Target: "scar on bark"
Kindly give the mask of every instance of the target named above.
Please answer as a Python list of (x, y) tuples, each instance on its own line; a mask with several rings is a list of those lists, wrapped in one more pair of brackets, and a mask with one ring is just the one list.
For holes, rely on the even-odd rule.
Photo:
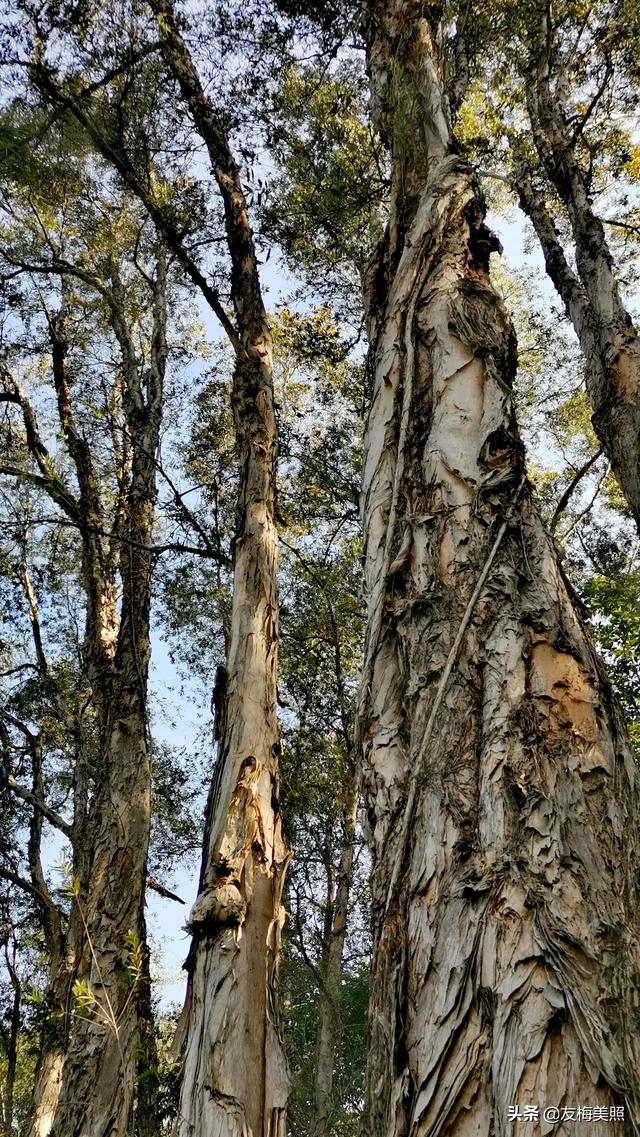
[(632, 402), (637, 395), (638, 383), (638, 369), (639, 361), (637, 352), (627, 347), (622, 347), (611, 369), (612, 383), (617, 396), (624, 402)]
[(587, 742), (594, 743), (599, 735), (598, 725), (595, 712), (596, 694), (578, 661), (571, 655), (559, 651), (548, 643), (542, 642), (533, 645), (531, 656), (531, 688), (534, 698), (549, 700), (555, 717), (562, 726), (570, 722), (574, 732)]
[(214, 717), (214, 740), (218, 741), (222, 738), (226, 716), (227, 686), (227, 668), (223, 665), (218, 665), (216, 671), (214, 687), (212, 692), (211, 711)]

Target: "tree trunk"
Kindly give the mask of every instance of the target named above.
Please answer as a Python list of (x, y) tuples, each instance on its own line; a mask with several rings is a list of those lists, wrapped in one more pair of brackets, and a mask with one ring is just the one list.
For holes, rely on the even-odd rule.
[(213, 788), (210, 799), (200, 892), (187, 923), (193, 935), (189, 1019), (178, 1127), (179, 1137), (284, 1137), (288, 1078), (282, 1047), (275, 984), (283, 911), (281, 899), (287, 857), (278, 808), (278, 761), (280, 748), (276, 709), (277, 622), (276, 570), (277, 542), (274, 513), (275, 423), (273, 412), (270, 338), (266, 334), (252, 352), (252, 373), (238, 366), (234, 383), (236, 426), (241, 448), (240, 509), (236, 541), (230, 648), (227, 663), (225, 706)]
[(18, 1059), (18, 1045), (20, 1032), (22, 1001), (22, 987), (16, 968), (16, 960), (15, 951), (11, 960), (8, 944), (5, 944), (5, 960), (13, 992), (13, 997), (11, 1009), (8, 1013), (8, 1022), (2, 1038), (6, 1041), (6, 1049), (5, 1053), (6, 1069), (2, 1091), (2, 1109), (1, 1113), (2, 1129), (2, 1137), (13, 1137), (14, 1131), (13, 1120), (15, 1083)]
[(511, 1108), (539, 1110), (527, 1133), (576, 1133), (562, 1109), (598, 1109), (589, 1133), (640, 1132), (638, 996), (640, 954), (636, 886), (637, 839), (636, 768), (626, 735), (551, 543), (530, 500), (511, 396), (517, 351), (510, 321), (488, 277), (488, 260), (496, 242), (484, 225), (484, 205), (477, 183), (451, 136), (437, 8), (411, 0), (373, 4), (369, 14), (369, 58), (381, 130), (390, 147), (393, 172), (389, 233), (366, 281), (374, 387), (366, 438), (363, 504), (369, 617), (358, 729), (373, 860), (374, 939), (365, 1133), (370, 1137), (507, 1137)]
[(533, 139), (543, 169), (568, 214), (573, 240), (577, 275), (568, 262), (542, 194), (534, 188), (529, 170), (521, 155), (516, 155), (512, 175), (523, 211), (529, 216), (538, 236), (548, 273), (572, 322), (584, 357), (587, 389), (592, 408), (594, 428), (640, 531), (640, 342), (632, 318), (621, 299), (613, 262), (601, 220), (594, 213), (587, 180), (575, 151), (579, 131), (570, 119), (564, 100), (565, 78), (561, 70), (552, 92), (549, 31), (545, 25), (543, 35), (533, 38), (534, 61), (526, 77), (528, 110)]
[(135, 1137), (157, 1137), (159, 1130), (159, 1091), (160, 1087), (159, 1062), (150, 970), (150, 955), (147, 941), (146, 922), (143, 916), (142, 965), (143, 978), (138, 995), (139, 1033), (136, 1086), (133, 1122), (135, 1126)]
[(354, 784), (347, 800), (344, 815), (344, 832), (338, 871), (337, 887), (329, 902), (328, 941), (322, 966), (322, 987), (320, 992), (318, 1030), (314, 1079), (314, 1105), (312, 1125), (312, 1137), (330, 1137), (333, 1084), (336, 1050), (342, 1027), (341, 992), (341, 978), (353, 871), (357, 800), (356, 788)]
[(276, 1006), (275, 975), (283, 913), (281, 897), (287, 854), (281, 831), (278, 800), (280, 740), (276, 716), (277, 621), (275, 497), (276, 430), (273, 400), (272, 349), (242, 181), (221, 120), (204, 91), (170, 0), (150, 0), (167, 68), (208, 151), (212, 171), (223, 202), (235, 320), (231, 319), (218, 293), (185, 247), (180, 229), (150, 188), (156, 177), (139, 177), (123, 146), (114, 145), (82, 104), (58, 84), (52, 69), (35, 64), (30, 72), (35, 85), (53, 104), (68, 109), (146, 209), (184, 271), (196, 285), (230, 339), (235, 352), (234, 405), (241, 471), (235, 558), (231, 643), (227, 663), (227, 704), (208, 816), (200, 894), (189, 919), (194, 938), (189, 958), (191, 973), (186, 1008), (189, 1020), (178, 1131), (182, 1134), (284, 1137), (288, 1080)]
[(189, 957), (188, 1024), (177, 1132), (182, 1137), (286, 1137), (285, 1113), (289, 1081), (280, 1030), (276, 976), (284, 911), (281, 900), (288, 854), (282, 833), (278, 799), (280, 738), (277, 716), (277, 536), (275, 514), (277, 440), (273, 392), (272, 342), (262, 296), (256, 256), (240, 174), (220, 118), (204, 91), (170, 0), (150, 0), (158, 25), (165, 60), (206, 148), (223, 203), (236, 325), (223, 318), (235, 350), (233, 397), (235, 429), (240, 461), (230, 640), (223, 684), (218, 680), (218, 753), (208, 805), (199, 893), (186, 925), (194, 936)]

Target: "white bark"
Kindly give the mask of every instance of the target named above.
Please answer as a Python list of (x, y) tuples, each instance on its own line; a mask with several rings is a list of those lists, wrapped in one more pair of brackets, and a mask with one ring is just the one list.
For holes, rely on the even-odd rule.
[[(593, 1121), (591, 1133), (640, 1132), (639, 1038), (640, 956), (637, 908), (637, 776), (635, 762), (605, 679), (524, 479), (523, 456), (512, 406), (515, 342), (509, 320), (488, 278), (489, 235), (479, 188), (449, 139), (447, 154), (427, 142), (416, 146), (414, 176), (422, 184), (410, 224), (399, 225), (400, 240), (394, 261), (383, 250), (367, 281), (375, 385), (367, 430), (363, 501), (369, 619), (359, 721), (364, 783), (373, 852), (374, 947), (367, 1084), (367, 1137), (457, 1137), (510, 1134), (509, 1106), (539, 1106), (540, 1120), (527, 1123), (529, 1134), (575, 1134), (575, 1122), (545, 1123), (545, 1107), (625, 1107), (626, 1126)], [(429, 26), (414, 0), (372, 9), (373, 79), (378, 59), (411, 90), (428, 83), (432, 94), (413, 105), (432, 106), (439, 83), (438, 28)], [(394, 133), (394, 91), (386, 92), (393, 161), (412, 132)], [(435, 56), (431, 66), (421, 66), (424, 50)]]
[(186, 44), (181, 35), (170, 0), (152, 0), (166, 60), (207, 149), (224, 206), (233, 300), (237, 324), (232, 336), (236, 354), (233, 390), (234, 414), (240, 466), (230, 643), (227, 661), (218, 757), (208, 807), (200, 891), (187, 925), (194, 937), (188, 965), (190, 970), (189, 1017), (177, 1131), (179, 1137), (285, 1137), (285, 1110), (289, 1088), (277, 1003), (276, 973), (284, 912), (281, 898), (288, 855), (282, 833), (278, 801), (280, 740), (276, 709), (278, 614), (277, 583), (277, 536), (275, 518), (276, 430), (273, 395), (272, 343), (261, 292), (256, 258), (240, 174), (217, 113), (204, 92)]
[[(210, 822), (200, 893), (188, 920), (194, 943), (188, 1032), (178, 1128), (179, 1137), (242, 1137), (285, 1137), (285, 1107), (289, 1085), (280, 1036), (275, 993), (275, 974), (284, 912), (281, 899), (287, 855), (277, 806), (279, 738), (276, 711), (277, 618), (276, 575), (277, 539), (273, 507), (273, 467), (275, 436), (272, 404), (262, 390), (255, 403), (261, 435), (248, 429), (247, 406), (237, 420), (246, 445), (241, 504), (242, 528), (237, 542), (224, 726), (209, 813)], [(271, 383), (270, 343), (265, 339), (260, 355), (262, 384)]]

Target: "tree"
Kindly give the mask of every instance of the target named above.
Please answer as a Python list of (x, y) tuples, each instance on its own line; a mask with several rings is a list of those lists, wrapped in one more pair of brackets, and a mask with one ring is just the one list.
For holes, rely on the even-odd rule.
[[(31, 661), (16, 663), (17, 683), (3, 708), (8, 753), (26, 754), (30, 786), (9, 775), (8, 787), (31, 808), (27, 879), (3, 866), (0, 873), (33, 897), (49, 951), (48, 1015), (42, 1038), (29, 1131), (33, 1136), (105, 1125), (124, 1131), (131, 1111), (139, 1030), (139, 991), (144, 935), (143, 907), (150, 814), (150, 774), (147, 701), (156, 473), (166, 360), (167, 266), (164, 249), (131, 213), (126, 198), (93, 213), (86, 209), (88, 170), (67, 155), (71, 170), (61, 182), (58, 201), (42, 201), (43, 155), (32, 158), (28, 191), (19, 182), (3, 201), (14, 227), (5, 234), (3, 255), (10, 279), (33, 282), (34, 324), (48, 345), (42, 359), (51, 385), (57, 423), (55, 443), (49, 444), (41, 416), (20, 374), (28, 378), (30, 355), (18, 332), (14, 346), (6, 343), (0, 399), (9, 410), (4, 426), (6, 449), (1, 475), (30, 488), (22, 517), (13, 527), (11, 560), (32, 636)], [(68, 663), (43, 624), (33, 572), (38, 572), (42, 531), (48, 524), (69, 526), (77, 536), (78, 559), (69, 566), (85, 625), (78, 648), (82, 663)], [(52, 893), (43, 862), (43, 823), (51, 825), (72, 848), (67, 905)], [(86, 334), (92, 323), (121, 355), (110, 375), (91, 374)], [(48, 805), (49, 794), (61, 791), (51, 772), (61, 750), (72, 767), (61, 777), (71, 795), (71, 816)], [(33, 508), (33, 493), (54, 512), (44, 523)], [(69, 194), (76, 197), (70, 222), (67, 215)], [(85, 207), (84, 228), (77, 226)]]
[[(281, 894), (287, 855), (281, 832), (278, 798), (279, 735), (276, 714), (276, 670), (278, 613), (276, 583), (275, 476), (276, 439), (272, 384), (272, 348), (240, 171), (229, 146), (223, 120), (204, 90), (170, 3), (151, 3), (157, 39), (149, 38), (149, 20), (104, 23), (93, 38), (84, 35), (93, 13), (84, 8), (77, 21), (67, 21), (63, 12), (26, 13), (26, 51), (33, 85), (57, 112), (78, 123), (86, 137), (145, 208), (165, 246), (199, 290), (230, 339), (234, 352), (234, 413), (239, 454), (240, 482), (234, 549), (234, 583), (228, 656), (217, 677), (219, 755), (211, 787), (205, 834), (200, 896), (188, 920), (192, 935), (189, 1030), (186, 1046), (179, 1124), (181, 1132), (195, 1126), (202, 1132), (283, 1132), (288, 1084), (274, 990), (282, 919)], [(190, 179), (171, 182), (166, 169), (148, 162), (154, 145), (143, 119), (145, 106), (155, 126), (158, 108), (149, 92), (158, 90), (139, 65), (160, 49), (182, 115), (193, 125), (208, 156), (223, 210), (234, 314), (231, 319), (214, 283), (203, 273), (188, 246), (194, 200), (200, 226), (205, 208)], [(59, 68), (48, 59), (45, 43), (52, 26), (66, 41), (70, 52)]]
[[(351, 1134), (356, 1123), (363, 1029), (350, 1007), (362, 1006), (363, 978), (358, 968), (367, 950), (362, 894), (362, 835), (354, 830), (357, 776), (353, 748), (353, 705), (361, 646), (362, 611), (358, 593), (359, 557), (357, 510), (360, 441), (359, 420), (363, 403), (362, 366), (345, 359), (347, 348), (333, 314), (324, 307), (301, 315), (284, 306), (270, 317), (274, 342), (274, 385), (279, 437), (278, 490), (281, 614), (278, 696), (283, 725), (282, 801), (286, 803), (286, 835), (294, 854), (284, 897), (290, 916), (284, 930), (282, 988), (293, 1088), (287, 1126), (300, 1137), (322, 1127)], [(233, 420), (226, 374), (233, 362), (221, 351), (199, 385), (184, 453), (187, 482), (200, 486), (199, 523), (231, 540), (237, 471), (233, 445)], [(231, 579), (215, 567), (205, 576), (200, 563), (188, 572), (181, 565), (168, 580), (167, 615), (173, 639), (189, 672), (197, 671), (209, 695), (211, 644), (219, 654), (228, 628)]]
[[(599, 104), (610, 91), (620, 70), (617, 23), (620, 13), (593, 14), (586, 24), (579, 12), (553, 15), (548, 7), (531, 14), (526, 81), (528, 118), (539, 163), (532, 165), (516, 150), (513, 178), (520, 203), (535, 228), (549, 274), (574, 325), (586, 362), (585, 372), (596, 431), (621, 486), (635, 520), (640, 528), (640, 345), (632, 317), (622, 299), (613, 258), (602, 221), (594, 209), (593, 147), (584, 138)], [(541, 174), (549, 181), (569, 219), (576, 271), (571, 266), (552, 215), (533, 179)], [(579, 92), (586, 72), (594, 91), (586, 106)], [(575, 43), (568, 42), (571, 24)]]
[(264, 1133), (284, 1137), (288, 1078), (282, 1047), (275, 985), (283, 911), (281, 897), (287, 858), (278, 804), (280, 743), (276, 709), (276, 683), (278, 620), (275, 500), (276, 428), (273, 401), (272, 339), (263, 302), (257, 263), (240, 174), (218, 116), (204, 91), (169, 2), (152, 0), (167, 65), (207, 149), (224, 207), (226, 236), (231, 264), (232, 296), (237, 323), (232, 339), (235, 352), (234, 415), (240, 470), (229, 652), (216, 680), (218, 756), (208, 802), (199, 896), (187, 922), (194, 938), (191, 955), (189, 1019), (178, 1121), (178, 1133), (223, 1134)]
[[(353, 733), (354, 704), (360, 660), (363, 616), (359, 594), (360, 542), (357, 509), (363, 399), (363, 366), (344, 357), (349, 353), (334, 315), (324, 307), (300, 316), (285, 308), (273, 324), (278, 357), (276, 392), (279, 406), (280, 455), (279, 484), (280, 536), (284, 553), (281, 573), (282, 629), (279, 693), (283, 707), (283, 794), (286, 828), (293, 854), (286, 899), (290, 916), (286, 938), (283, 984), (289, 1003), (290, 1048), (295, 1068), (289, 1126), (295, 1136), (327, 1137), (354, 1131), (354, 1100), (360, 1095), (357, 1062), (349, 1066), (349, 1050), (358, 1054), (359, 1031), (347, 1019), (349, 1001), (362, 989), (361, 964), (368, 951), (362, 833), (357, 824), (358, 788)], [(314, 1022), (307, 1036), (312, 991)]]
[(388, 228), (365, 282), (374, 390), (366, 437), (363, 497), (366, 584), (369, 611), (358, 728), (373, 858), (374, 937), (367, 1088), (367, 1134), (507, 1133), (510, 1107), (590, 1102), (604, 1111), (625, 1109), (629, 1131), (638, 1130), (638, 1029), (630, 993), (637, 988), (638, 960), (634, 872), (638, 778), (633, 755), (610, 690), (528, 490), (512, 399), (516, 344), (510, 321), (489, 279), (489, 257), (498, 245), (485, 224), (482, 194), (451, 130), (441, 9), (408, 3), (371, 5), (368, 12), (369, 60), (379, 126), (389, 150), (392, 170)]
[(584, 373), (596, 432), (638, 526), (640, 497), (638, 485), (640, 418), (638, 383), (640, 349), (631, 306), (633, 283), (629, 278), (628, 252), (621, 240), (637, 242), (633, 123), (638, 77), (632, 46), (638, 19), (626, 3), (585, 5), (575, 2), (520, 4), (507, 1), (491, 12), (478, 8), (459, 14), (460, 40), (467, 57), (469, 82), (462, 106), (456, 108), (485, 174), (510, 185), (535, 231), (548, 272), (578, 337), (584, 359)]

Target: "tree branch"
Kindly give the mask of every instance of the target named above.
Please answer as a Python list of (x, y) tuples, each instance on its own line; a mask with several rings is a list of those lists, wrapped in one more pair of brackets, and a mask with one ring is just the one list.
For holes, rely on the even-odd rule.
[(563, 493), (559, 500), (553, 515), (549, 528), (549, 532), (553, 535), (556, 530), (558, 522), (568, 503), (573, 493), (583, 478), (602, 455), (603, 452), (601, 448), (590, 458), (578, 470)]
[[(217, 291), (204, 275), (185, 247), (178, 230), (167, 209), (159, 204), (152, 191), (143, 184), (128, 156), (111, 143), (99, 128), (93, 117), (82, 105), (82, 95), (79, 101), (67, 94), (57, 85), (53, 71), (40, 63), (30, 65), (31, 76), (36, 88), (56, 106), (63, 108), (73, 115), (84, 128), (100, 153), (114, 168), (129, 188), (143, 205), (185, 273), (200, 291), (237, 351), (243, 350), (237, 330), (225, 311)], [(156, 181), (166, 181), (155, 171)]]
[(20, 785), (16, 782), (12, 775), (9, 775), (6, 783), (13, 793), (22, 800), (34, 806), (51, 825), (62, 833), (70, 840), (72, 836), (71, 827), (61, 816), (27, 788)]

